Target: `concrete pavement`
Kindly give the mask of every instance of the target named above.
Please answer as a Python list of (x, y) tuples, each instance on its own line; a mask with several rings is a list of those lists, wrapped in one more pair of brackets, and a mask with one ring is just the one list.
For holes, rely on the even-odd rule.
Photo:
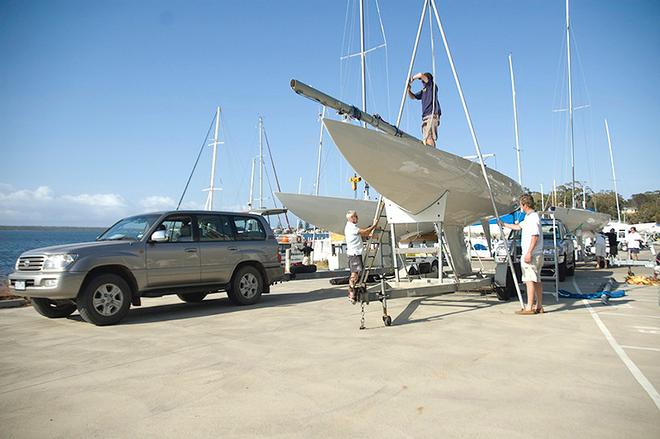
[[(121, 325), (101, 328), (82, 322), (77, 313), (67, 319), (46, 319), (29, 308), (0, 310), (0, 436), (4, 438), (263, 437), (364, 437), (575, 438), (660, 438), (660, 409), (615, 352), (581, 301), (563, 300), (557, 305), (546, 295), (546, 315), (516, 316), (517, 301), (499, 302), (494, 295), (465, 294), (389, 301), (394, 326), (383, 327), (378, 303), (367, 306), (367, 330), (359, 331), (359, 305), (351, 306), (345, 298), (345, 288), (332, 288), (326, 279), (289, 282), (278, 286), (255, 307), (234, 307), (220, 294), (200, 304), (183, 304), (175, 297), (144, 300), (144, 307), (134, 308)], [(609, 307), (592, 300), (593, 309), (654, 388), (660, 389), (660, 313), (657, 287), (634, 287)], [(612, 275), (621, 282), (626, 269), (594, 271), (580, 266), (575, 279), (583, 292), (592, 292)], [(573, 290), (570, 280), (563, 287)]]

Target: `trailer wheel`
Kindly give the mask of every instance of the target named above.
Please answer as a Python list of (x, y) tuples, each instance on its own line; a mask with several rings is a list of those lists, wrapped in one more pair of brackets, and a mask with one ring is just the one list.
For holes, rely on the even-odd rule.
[(387, 315), (389, 316), (383, 316), (383, 321), (385, 325), (386, 326), (391, 326), (392, 323), (391, 316)]

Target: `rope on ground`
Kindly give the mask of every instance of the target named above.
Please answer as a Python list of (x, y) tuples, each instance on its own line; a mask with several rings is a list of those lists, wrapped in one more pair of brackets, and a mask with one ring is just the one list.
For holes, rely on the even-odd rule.
[(571, 292), (563, 289), (558, 289), (559, 297), (563, 298), (584, 299), (603, 299), (603, 295), (604, 296), (609, 299), (612, 298), (620, 298), (625, 296), (625, 290), (619, 290), (611, 292), (607, 291), (602, 291), (593, 293), (581, 294)]

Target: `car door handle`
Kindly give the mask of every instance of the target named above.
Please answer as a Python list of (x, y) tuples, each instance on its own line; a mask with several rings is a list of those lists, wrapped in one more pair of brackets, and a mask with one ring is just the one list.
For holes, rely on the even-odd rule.
[(231, 251), (236, 251), (239, 249), (236, 247), (229, 247), (228, 250)]
[(186, 247), (185, 252), (190, 253), (196, 253), (197, 251), (197, 249), (195, 248), (187, 248)]

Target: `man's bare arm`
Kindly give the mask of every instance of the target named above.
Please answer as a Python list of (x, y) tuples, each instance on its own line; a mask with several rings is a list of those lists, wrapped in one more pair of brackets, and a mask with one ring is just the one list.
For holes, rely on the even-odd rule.
[(498, 221), (501, 227), (506, 228), (513, 230), (521, 230), (522, 228), (523, 227), (519, 224), (508, 224), (501, 221)]
[(375, 228), (377, 224), (375, 223), (370, 226), (364, 229), (359, 229), (358, 233), (359, 233), (361, 237), (368, 237), (372, 232)]

